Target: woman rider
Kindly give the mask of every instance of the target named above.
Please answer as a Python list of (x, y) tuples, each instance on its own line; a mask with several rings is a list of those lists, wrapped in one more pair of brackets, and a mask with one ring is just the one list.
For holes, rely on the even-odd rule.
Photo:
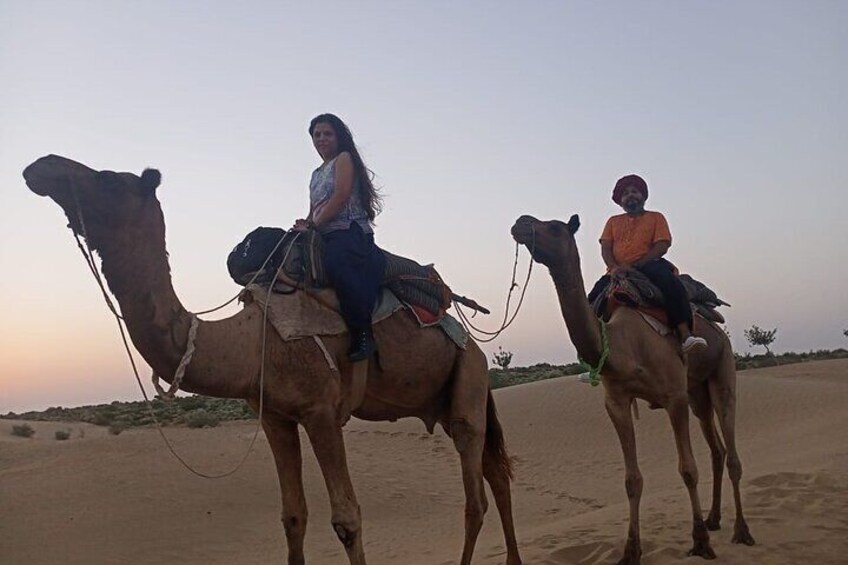
[(310, 212), (306, 219), (297, 220), (293, 229), (301, 231), (313, 226), (322, 236), (324, 247), (324, 265), (329, 282), (338, 295), (341, 313), (351, 334), (349, 357), (353, 362), (368, 358), (375, 352), (376, 346), (371, 329), (371, 315), (376, 303), (385, 267), (385, 258), (374, 242), (373, 221), (382, 208), (381, 199), (372, 183), (372, 173), (365, 165), (357, 149), (349, 129), (341, 119), (332, 114), (321, 114), (312, 119), (308, 130), (314, 146), (323, 162), (312, 174), (310, 185)]

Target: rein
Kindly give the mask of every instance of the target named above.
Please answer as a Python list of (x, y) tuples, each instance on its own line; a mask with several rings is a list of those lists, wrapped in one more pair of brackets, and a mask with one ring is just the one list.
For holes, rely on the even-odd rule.
[[(494, 340), (514, 322), (521, 307), (526, 293), (533, 267), (533, 260), (532, 255), (535, 250), (535, 229), (532, 229), (532, 242), (530, 252), (531, 255), (527, 272), (521, 292), (518, 304), (515, 310), (511, 316), (509, 314), (509, 309), (512, 296), (515, 288), (519, 286), (516, 282), (517, 269), (519, 250), (519, 243), (516, 241), (515, 254), (511, 282), (506, 301), (504, 316), (499, 329), (492, 331), (486, 331), (474, 326), (468, 316), (462, 309), (459, 303), (453, 299), (453, 304), (456, 309), (459, 319), (469, 336), (479, 343), (487, 343)], [(482, 336), (474, 335), (475, 331)], [(471, 317), (476, 316), (476, 311)]]
[[(157, 418), (151, 402), (141, 381), (137, 367), (130, 348), (125, 329), (125, 319), (117, 310), (106, 289), (99, 271), (94, 261), (80, 204), (74, 183), (69, 182), (82, 234), (82, 242), (79, 234), (71, 228), (79, 248), (91, 272), (99, 286), (107, 306), (114, 316), (137, 383), (144, 399), (149, 414), (169, 451), (188, 471), (202, 478), (217, 479), (232, 475), (244, 465), (256, 441), (261, 425), (264, 406), (264, 392), (265, 358), (268, 300), (263, 310), (262, 349), (262, 360), (260, 370), (258, 419), (253, 435), (244, 455), (238, 463), (230, 470), (220, 474), (207, 474), (195, 469), (179, 455), (163, 431), (161, 422)], [(158, 382), (159, 376), (154, 372), (152, 376), (154, 385), (161, 399), (171, 400), (179, 389), (185, 370), (190, 362), (195, 349), (195, 340), (199, 319), (196, 314), (190, 312), (191, 320), (186, 350), (179, 364), (173, 381), (168, 391), (164, 391)], [(277, 243), (257, 273), (248, 284), (252, 283), (283, 242), (284, 236)], [(199, 314), (210, 313), (225, 307), (240, 296), (241, 292), (220, 306), (197, 313)], [(285, 254), (283, 265), (299, 235), (298, 232), (293, 238)], [(272, 293), (273, 283), (268, 288), (268, 297)]]

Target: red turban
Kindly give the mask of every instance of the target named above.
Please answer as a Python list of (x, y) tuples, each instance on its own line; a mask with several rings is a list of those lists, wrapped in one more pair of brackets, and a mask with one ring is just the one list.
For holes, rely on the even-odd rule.
[(646, 182), (639, 175), (631, 174), (623, 177), (616, 182), (612, 195), (612, 199), (615, 203), (620, 205), (622, 194), (625, 188), (631, 185), (641, 192), (646, 201), (648, 197), (648, 188)]

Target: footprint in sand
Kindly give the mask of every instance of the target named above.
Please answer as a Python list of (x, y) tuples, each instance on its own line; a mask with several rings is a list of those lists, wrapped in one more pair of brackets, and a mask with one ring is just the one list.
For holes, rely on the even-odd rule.
[(611, 544), (604, 542), (593, 542), (590, 543), (564, 547), (551, 552), (550, 557), (556, 560), (557, 563), (596, 563), (602, 560), (605, 561), (612, 557), (617, 548)]

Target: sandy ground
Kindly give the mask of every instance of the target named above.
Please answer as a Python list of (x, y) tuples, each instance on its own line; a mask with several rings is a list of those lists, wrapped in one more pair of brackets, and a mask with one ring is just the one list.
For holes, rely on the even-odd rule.
[[(218, 480), (199, 479), (182, 468), (169, 453), (155, 430), (129, 430), (115, 437), (91, 425), (34, 423), (37, 433), (31, 440), (11, 436), (12, 421), (0, 420), (0, 564), (265, 564), (285, 562), (285, 542), (280, 521), (279, 489), (268, 444), (261, 433), (245, 466), (233, 476)], [(723, 529), (711, 535), (719, 564), (848, 563), (848, 363), (842, 359), (741, 372), (738, 387), (738, 441), (744, 469), (743, 496), (748, 523), (758, 545), (751, 547), (730, 544), (734, 512), (729, 480), (724, 476)], [(513, 490), (518, 538), (526, 564), (613, 564), (621, 552), (628, 524), (621, 449), (602, 405), (602, 391), (570, 377), (497, 391), (495, 395), (511, 453), (519, 458)], [(350, 422), (346, 428), (349, 463), (362, 509), (366, 554), (370, 564), (456, 564), (462, 547), (463, 499), (457, 456), (449, 439), (440, 431), (430, 437), (420, 422), (411, 420), (394, 423)], [(643, 564), (702, 562), (685, 556), (691, 542), (690, 511), (665, 413), (642, 407), (637, 429), (640, 464), (645, 483), (642, 504)], [(249, 422), (203, 430), (165, 429), (181, 454), (201, 470), (212, 473), (229, 469), (242, 457), (255, 429)], [(347, 564), (345, 555), (330, 526), (328, 500), (317, 465), (307, 447), (305, 455), (305, 480), (310, 509), (306, 560), (314, 564)], [(488, 565), (504, 562), (499, 519), (491, 503), (473, 562)], [(700, 488), (703, 508), (709, 508), (710, 470), (707, 447), (693, 421), (693, 441), (701, 475)], [(64, 442), (53, 439), (56, 429), (71, 429), (72, 438)]]

